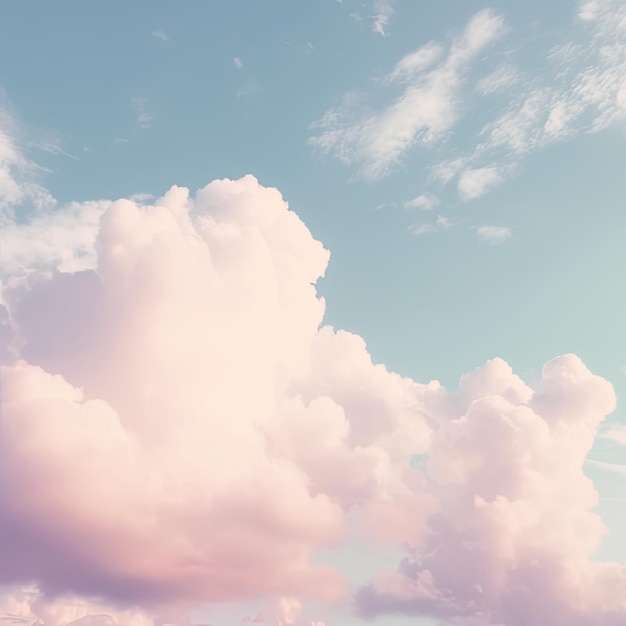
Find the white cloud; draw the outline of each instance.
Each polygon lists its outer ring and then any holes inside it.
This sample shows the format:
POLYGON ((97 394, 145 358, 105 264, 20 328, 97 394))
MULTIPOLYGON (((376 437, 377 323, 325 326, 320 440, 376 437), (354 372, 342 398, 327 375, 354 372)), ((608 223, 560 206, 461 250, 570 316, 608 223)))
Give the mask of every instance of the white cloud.
POLYGON ((140 128, 146 129, 151 127, 154 117, 152 113, 148 109, 148 100, 144 97, 135 97, 131 99, 131 105, 136 114, 136 122, 140 128))
POLYGON ((506 64, 502 64, 492 72, 480 80, 476 86, 476 91, 480 94, 484 96, 504 91, 520 83, 522 79, 517 69, 506 64))
POLYGON ((474 228, 480 240, 488 244, 494 245, 502 243, 507 240, 512 236, 512 232, 510 228, 506 227, 489 225, 485 225, 474 228))
POLYGON ((159 29, 152 32, 152 36, 164 42, 166 42, 170 40, 170 38, 168 34, 163 29, 159 29))
POLYGON ((407 208, 416 208, 427 211, 433 209, 439 203, 439 199, 435 196, 429 193, 425 193, 403 203, 403 206, 407 208))
POLYGON ((408 230, 413 234, 418 235, 422 235, 434 233, 444 230, 446 230, 455 224, 450 219, 440 215, 436 219, 434 223, 417 225, 410 226, 408 230))
POLYGON ((441 55, 443 48, 438 44, 432 42, 401 59, 392 70, 384 82, 389 85, 404 82, 404 92, 380 112, 371 112, 364 109, 360 98, 348 93, 338 107, 332 108, 311 128, 321 131, 308 142, 324 154, 331 154, 348 165, 358 164, 363 177, 378 179, 387 175, 393 167, 399 165, 408 151, 416 145, 428 146, 444 138, 462 116, 461 88, 470 65, 488 46, 500 38, 507 30, 502 18, 491 10, 485 10, 476 14, 468 23, 463 33, 452 42, 447 55, 433 67, 441 55))
POLYGON ((234 57, 233 59, 233 63, 236 68, 238 69, 242 69, 243 65, 242 61, 241 61, 240 57, 234 57))
POLYGON ((372 17, 372 31, 379 34, 384 37, 388 36, 387 28, 394 11, 394 0, 376 0, 374 3, 374 9, 375 13, 372 17))
POLYGON ((436 42, 430 42, 421 48, 406 56, 398 62, 393 70, 386 79, 387 82, 392 82, 399 81, 408 82, 414 79, 418 75, 428 69, 434 64, 441 59, 445 51, 444 46, 436 42))
POLYGON ((460 195, 463 200, 473 200, 483 195, 496 186, 502 181, 502 176, 497 166, 487 166, 479 168, 463 170, 459 176, 458 189, 460 195))
POLYGON ((462 200, 476 198, 475 172, 491 173, 491 180, 480 193, 486 193, 494 187, 497 175, 502 179, 517 172, 522 159, 530 153, 586 132, 597 132, 626 121, 626 5, 622 0, 583 0, 568 30, 521 42, 508 49, 506 61, 494 67, 493 60, 483 54, 487 47, 507 32, 502 18, 486 10, 473 18, 463 35, 456 38, 447 54, 441 42, 431 42, 401 59, 380 84, 385 91, 403 87, 402 93, 381 109, 367 109, 367 97, 348 94, 311 127, 315 133, 308 142, 323 154, 334 156, 347 166, 357 166, 361 175, 370 179, 380 179, 404 162, 408 153, 417 146, 428 147, 445 139, 446 158, 431 167, 431 179, 448 185, 464 170, 470 171, 457 186, 462 200), (486 69, 486 75, 473 79, 472 65, 486 69), (532 55, 523 54, 531 44, 535 48, 532 55), (461 118, 465 121, 462 131, 456 132, 461 118), (490 97, 488 106, 479 100, 490 97), (478 114, 472 118, 467 111, 474 111, 478 114), (463 139, 455 145, 456 137, 463 139))
POLYGON ((0 232, 4 225, 11 222, 15 211, 20 206, 27 210, 31 208, 38 210, 49 208, 54 205, 54 200, 47 190, 36 182, 43 169, 26 157, 18 140, 19 131, 16 122, 5 111, 0 111, 0 232))
POLYGON ((601 437, 621 444, 626 445, 626 426, 617 426, 609 429, 602 433, 601 437))
POLYGON ((586 462, 587 465, 597 468, 610 473, 615 474, 626 477, 626 464, 613 463, 600 461, 591 459, 587 459, 586 462))
POLYGON ((26 222, 8 222, 0 230, 0 285, 10 277, 24 276, 34 271, 45 272, 56 268, 68 273, 92 267, 95 261, 94 246, 100 219, 112 202, 105 200, 79 203, 73 202, 52 211, 41 211, 26 222))

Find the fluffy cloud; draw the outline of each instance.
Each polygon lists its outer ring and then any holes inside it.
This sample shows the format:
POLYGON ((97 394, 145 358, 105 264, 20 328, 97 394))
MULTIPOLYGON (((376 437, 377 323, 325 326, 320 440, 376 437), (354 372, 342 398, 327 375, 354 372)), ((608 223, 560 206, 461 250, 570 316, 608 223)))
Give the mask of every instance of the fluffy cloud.
POLYGON ((502 179, 497 167, 491 166, 464 170, 459 177, 458 188, 460 197, 465 200, 470 200, 478 198, 500 183, 502 179))
POLYGON ((300 598, 332 602, 346 595, 343 575, 313 559, 315 549, 335 546, 353 531, 409 553, 397 573, 381 574, 357 596, 363 613, 401 611, 475 620, 472 624, 615 624, 626 615, 624 567, 589 561, 605 527, 591 511, 597 495, 581 469, 599 424, 616 403, 610 384, 590 373, 576 356, 564 356, 546 365, 542 385, 534 392, 499 359, 464 377, 457 393, 450 394, 437 383, 419 384, 372 362, 362 337, 321 325, 325 308, 313 285, 325 270, 330 255, 273 189, 264 188, 251 175, 237 181, 214 181, 191 197, 187 189, 174 187, 151 204, 143 198, 69 206, 11 228, 2 243, 8 247, 0 312, 1 413, 0 432, 0 585, 36 584, 43 596, 9 612, 38 616, 48 606, 44 625, 59 626, 73 621, 142 626, 146 619, 174 624, 190 605, 245 599, 280 598, 270 611, 281 624, 300 623, 300 598), (48 244, 20 257, 19 242, 36 235, 48 244), (96 597, 123 609, 116 612, 72 597, 96 597))
POLYGON ((78 598, 64 598, 53 600, 48 600, 35 589, 23 589, 9 595, 0 609, 0 619, 15 624, 36 624, 42 626, 155 626, 155 621, 152 617, 140 610, 135 609, 117 610, 78 598))
POLYGON ((384 572, 358 594, 360 608, 364 613, 399 612, 436 615, 443 619, 460 618, 459 624, 523 626, 549 624, 553 626, 618 626, 626 617, 626 566, 590 560, 606 530, 599 518, 590 511, 597 502, 597 494, 581 469, 602 418, 616 406, 610 383, 590 373, 578 358, 568 354, 546 364, 541 385, 535 392, 525 385, 502 360, 495 360, 461 380, 456 416, 436 431, 424 469, 439 503, 428 521, 429 530, 423 544, 409 552, 396 572, 384 572))
POLYGON ((0 584, 36 582, 45 593, 95 594, 120 601, 140 603, 225 600, 259 595, 292 594, 335 600, 345 588, 340 574, 309 562, 311 549, 335 544, 345 535, 344 511, 360 506, 371 521, 396 511, 384 502, 394 492, 408 505, 414 499, 403 484, 409 452, 425 450, 428 444, 427 406, 438 387, 418 385, 372 364, 361 338, 319 327, 325 310, 312 285, 324 272, 329 255, 277 193, 248 176, 240 181, 215 181, 190 198, 187 190, 175 187, 149 207, 130 200, 84 207, 81 217, 69 207, 49 219, 15 227, 6 238, 7 250, 15 252, 26 235, 51 230, 48 245, 26 257, 10 254, 16 273, 3 287, 6 315, 2 378, 2 430, 0 482, 0 584), (59 241, 53 234, 74 215, 78 225, 59 241), (94 236, 95 255, 82 255, 80 272, 72 262, 94 236), (38 262, 48 252, 55 270, 38 262), (90 228, 102 213, 96 233, 90 228))

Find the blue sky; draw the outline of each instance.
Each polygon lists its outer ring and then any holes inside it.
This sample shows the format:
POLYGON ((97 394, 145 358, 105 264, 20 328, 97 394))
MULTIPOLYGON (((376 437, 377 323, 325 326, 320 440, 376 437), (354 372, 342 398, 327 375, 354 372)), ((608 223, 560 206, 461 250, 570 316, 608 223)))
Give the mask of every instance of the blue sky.
MULTIPOLYGON (((532 387, 540 380, 543 363, 566 352, 578 355, 591 371, 613 383, 618 408, 602 426, 590 455, 585 470, 600 494, 598 513, 610 529, 595 558, 626 563, 626 433, 626 340, 625 311, 626 235, 624 156, 626 148, 626 4, 620 0, 493 2, 439 0, 347 0, 188 2, 149 1, 94 3, 65 0, 59 3, 3 3, 0 21, 0 133, 0 201, 6 238, 3 264, 15 245, 29 246, 19 227, 75 203, 164 193, 174 184, 196 190, 213 180, 253 174, 264 187, 276 187, 313 234, 331 253, 329 266, 316 288, 326 301, 325 323, 362 336, 374 361, 421 383, 436 380, 453 390, 462 375, 499 356, 532 387)), ((356 541, 323 558, 339 563, 355 579, 381 562, 397 563, 397 552, 365 554, 356 541)), ((216 624, 235 624, 259 607, 255 600, 202 609, 201 618, 216 624)), ((348 607, 332 608, 312 606, 327 625, 363 623, 348 607)), ((417 618, 386 616, 381 623, 420 623, 417 618)))

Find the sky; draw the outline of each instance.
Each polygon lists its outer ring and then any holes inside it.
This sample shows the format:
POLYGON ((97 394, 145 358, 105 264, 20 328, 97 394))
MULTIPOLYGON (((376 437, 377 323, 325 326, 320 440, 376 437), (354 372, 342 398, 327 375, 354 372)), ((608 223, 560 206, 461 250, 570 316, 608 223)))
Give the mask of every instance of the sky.
POLYGON ((48 2, 0 2, 0 622, 9 626, 363 626, 622 626, 626 621, 626 295, 626 270, 626 4, 625 0, 482 1, 474 0, 292 0, 48 2))

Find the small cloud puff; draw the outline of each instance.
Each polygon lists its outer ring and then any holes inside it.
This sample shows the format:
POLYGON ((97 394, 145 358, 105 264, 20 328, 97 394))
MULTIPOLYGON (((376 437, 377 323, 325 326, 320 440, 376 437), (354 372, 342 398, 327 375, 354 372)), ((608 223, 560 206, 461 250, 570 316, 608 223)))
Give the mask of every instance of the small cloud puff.
POLYGON ((476 199, 482 196, 499 184, 502 180, 502 175, 497 166, 488 166, 474 169, 468 169, 461 172, 458 183, 458 189, 460 197, 466 201, 476 199))
POLYGON ((500 244, 507 240, 512 236, 512 232, 510 228, 506 227, 490 225, 481 226, 475 227, 476 232, 480 240, 490 245, 500 244))
POLYGON ((429 234, 445 230, 454 225, 454 222, 447 217, 439 215, 433 224, 412 225, 408 228, 409 232, 416 235, 422 235, 429 234))
POLYGON ((393 5, 395 0, 376 0, 374 4, 374 9, 375 13, 372 17, 372 31, 384 37, 388 36, 387 28, 394 11, 393 5))
POLYGON ((427 211, 432 209, 439 203, 439 199, 435 196, 429 193, 425 193, 418 196, 410 200, 404 202, 403 205, 406 208, 416 208, 427 211))
POLYGON ((158 29, 160 30, 155 30, 152 32, 152 36, 164 42, 166 42, 170 40, 170 38, 168 34, 162 29, 158 29))
POLYGON ((236 68, 238 69, 242 69, 243 65, 242 60, 241 61, 240 57, 234 57, 233 59, 233 63, 236 68))

